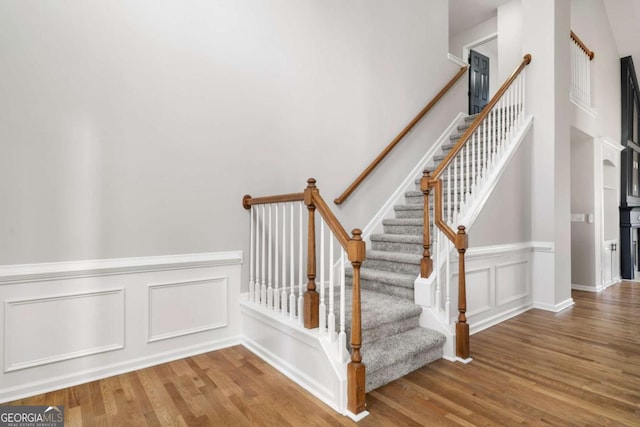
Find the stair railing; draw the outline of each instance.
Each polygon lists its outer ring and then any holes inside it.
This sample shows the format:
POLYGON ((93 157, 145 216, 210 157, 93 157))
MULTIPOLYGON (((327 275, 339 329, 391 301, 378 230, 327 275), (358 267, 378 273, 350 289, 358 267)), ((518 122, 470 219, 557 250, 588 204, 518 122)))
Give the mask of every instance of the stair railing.
POLYGON ((463 217, 466 208, 472 201, 477 192, 477 188, 484 182, 494 166, 496 160, 524 121, 525 115, 525 75, 522 71, 531 61, 531 54, 526 54, 518 67, 501 87, 443 160, 432 172, 426 171, 421 180, 421 190, 424 196, 424 222, 423 255, 421 263, 421 277, 429 277, 434 270, 431 254, 432 238, 432 227, 435 235, 437 257, 446 268, 445 281, 441 280, 438 273, 435 294, 435 301, 439 311, 443 310, 449 323, 450 297, 449 253, 452 243, 459 255, 458 268, 458 316, 456 324, 456 356, 462 359, 469 359, 469 328, 466 317, 466 306, 465 252, 468 246, 468 239, 465 226, 458 223, 463 217), (434 219, 430 219, 430 196, 432 192, 434 196, 434 219), (445 285, 444 296, 442 290, 445 285))
POLYGON ((571 95, 575 100, 584 104, 591 108, 591 62, 595 56, 594 52, 589 49, 575 33, 571 30, 570 34, 571 44, 571 95))
POLYGON ((347 370, 347 409, 355 414, 365 411, 365 366, 362 362, 361 348, 362 342, 360 284, 360 267, 365 258, 366 248, 359 229, 354 229, 350 237, 319 193, 315 179, 309 178, 304 192, 254 198, 246 194, 242 200, 243 208, 250 210, 250 266, 249 301, 270 312, 310 329, 317 329, 320 336, 333 345, 335 359, 340 363, 345 363, 349 359, 346 343, 346 294, 344 262, 345 257, 351 262, 353 269, 351 303, 351 352, 347 370), (320 242, 320 264, 318 269, 316 248, 317 236, 320 242), (337 312, 339 324, 336 328, 336 299, 339 299, 337 312), (335 252, 335 246, 341 247, 339 259, 335 252), (337 265, 339 270, 337 281, 335 271, 337 265), (306 285, 304 278, 306 258, 306 285), (306 222, 308 232, 303 231, 306 222), (308 211, 305 219, 304 206, 308 211))
POLYGON ((384 159, 402 140, 413 128, 443 97, 466 72, 468 68, 468 65, 461 68, 456 74, 436 95, 383 150, 346 189, 341 195, 334 200, 334 203, 339 205, 343 203, 362 183, 384 159))

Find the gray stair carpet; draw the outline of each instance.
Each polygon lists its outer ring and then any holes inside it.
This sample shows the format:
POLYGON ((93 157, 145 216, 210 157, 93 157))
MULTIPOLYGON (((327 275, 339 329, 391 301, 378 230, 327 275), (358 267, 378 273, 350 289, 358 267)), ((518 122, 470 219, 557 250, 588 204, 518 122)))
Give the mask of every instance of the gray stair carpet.
MULTIPOLYGON (((396 217, 383 220, 383 233, 371 235, 366 259, 361 268, 362 334, 362 354, 366 369, 366 392, 370 391, 442 357, 445 337, 438 332, 418 326, 421 308, 414 304, 414 282, 420 271, 420 265, 423 249, 423 194, 419 191, 419 178, 414 189, 405 193, 404 203, 396 205, 393 210, 396 217)), ((469 116, 457 130, 457 135, 452 135, 451 141, 443 145, 436 159, 442 159, 453 147, 456 141, 469 126, 475 116, 469 116)), ((351 298, 352 270, 347 268, 346 325, 350 328, 351 320, 351 298)), ((429 168, 434 169, 436 165, 432 164, 429 168)), ((350 329, 347 333, 350 340, 350 329)))

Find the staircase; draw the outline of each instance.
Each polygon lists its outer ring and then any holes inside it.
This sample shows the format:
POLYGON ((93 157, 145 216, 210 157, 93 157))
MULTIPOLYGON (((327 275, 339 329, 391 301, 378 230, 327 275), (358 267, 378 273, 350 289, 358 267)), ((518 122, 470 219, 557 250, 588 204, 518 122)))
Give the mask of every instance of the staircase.
MULTIPOLYGON (((424 195, 419 188, 420 183, 418 178, 415 190, 405 192, 403 204, 396 204, 394 208, 395 218, 383 220, 384 233, 370 235, 371 246, 361 269, 363 348, 363 361, 367 367, 366 390, 368 392, 442 357, 445 336, 439 332, 418 326, 422 308, 414 303, 414 282, 419 274, 422 255, 424 195)), ((467 116, 433 158, 433 167, 446 156, 476 116, 467 116)), ((347 285, 351 284, 352 270, 347 269, 347 285)))

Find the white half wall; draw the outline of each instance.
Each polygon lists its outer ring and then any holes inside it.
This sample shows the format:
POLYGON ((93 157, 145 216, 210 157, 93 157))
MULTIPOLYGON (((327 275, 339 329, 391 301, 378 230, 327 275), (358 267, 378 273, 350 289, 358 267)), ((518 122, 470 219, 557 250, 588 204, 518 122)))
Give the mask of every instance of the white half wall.
POLYGON ((3 320, 0 335, 0 402, 6 402, 221 348, 240 343, 239 289, 242 252, 216 253, 140 258, 100 260, 72 263, 17 265, 0 267, 0 316, 3 320))

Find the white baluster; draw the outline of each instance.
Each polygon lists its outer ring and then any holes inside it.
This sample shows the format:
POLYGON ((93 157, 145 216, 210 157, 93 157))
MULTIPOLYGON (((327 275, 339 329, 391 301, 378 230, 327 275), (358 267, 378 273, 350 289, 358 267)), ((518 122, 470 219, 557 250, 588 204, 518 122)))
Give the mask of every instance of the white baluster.
POLYGON ((522 109, 523 121, 526 116, 526 71, 524 71, 521 75, 523 89, 522 90, 522 109))
POLYGON ((335 279, 334 264, 335 260, 334 255, 334 239, 330 239, 329 244, 329 258, 330 262, 329 277, 329 312, 327 318, 327 327, 331 341, 334 342, 336 338, 336 331, 334 305, 334 293, 335 279))
POLYGON ((261 244, 260 233, 260 206, 255 206, 256 233, 256 246, 255 251, 256 273, 256 279, 254 293, 254 303, 260 303, 260 297, 262 284, 261 263, 260 264, 261 259, 260 242, 261 244))
POLYGON ((282 288, 280 297, 281 311, 282 316, 286 316, 288 311, 287 296, 287 276, 286 278, 287 268, 287 237, 286 233, 287 229, 287 205, 283 203, 282 215, 283 213, 282 234, 282 276, 281 280, 282 284, 282 288))
POLYGON ((465 173, 466 183, 466 197, 467 201, 471 193, 470 190, 470 182, 471 172, 470 165, 471 167, 470 152, 470 148, 468 142, 465 146, 466 156, 466 169, 465 173))
POLYGON ((445 251, 445 290, 445 319, 447 320, 447 324, 451 322, 450 315, 450 291, 451 287, 450 270, 450 258, 451 246, 447 239, 446 244, 447 249, 445 251))
POLYGON ((305 222, 303 216, 303 205, 301 202, 299 205, 299 282, 298 305, 298 321, 301 325, 304 319, 303 314, 303 294, 304 292, 303 287, 304 283, 303 276, 304 269, 303 248, 303 223, 305 222))
POLYGON ((320 270, 319 268, 320 276, 320 281, 319 285, 320 289, 320 293, 319 298, 320 298, 319 311, 319 327, 321 335, 326 333, 326 316, 325 293, 325 222, 321 217, 320 222, 320 270))
POLYGON ((280 282, 279 271, 279 243, 280 239, 279 228, 279 208, 280 204, 275 204, 275 236, 274 259, 275 270, 274 279, 273 302, 274 310, 279 313, 281 309, 280 304, 280 291, 279 286, 280 282))
POLYGON ((260 292, 260 301, 262 306, 266 306, 267 282, 266 257, 266 232, 267 226, 266 222, 265 205, 262 205, 262 242, 262 284, 260 292))
POLYGON ((479 161, 477 154, 477 140, 475 131, 471 137, 471 141, 472 153, 471 151, 472 159, 471 161, 472 165, 472 191, 475 192, 477 185, 477 164, 479 161))
POLYGON ((436 282, 435 303, 436 311, 441 312, 442 308, 441 291, 442 283, 439 265, 441 258, 441 241, 440 239, 441 231, 435 227, 434 228, 435 233, 436 261, 436 282))
POLYGON ((268 204, 268 243, 267 241, 268 248, 268 277, 267 300, 267 308, 272 311, 273 308, 273 259, 272 255, 273 249, 273 233, 272 210, 272 204, 268 204))
POLYGON ((294 203, 291 203, 290 208, 290 273, 289 277, 290 283, 289 308, 289 319, 292 320, 295 318, 296 308, 295 285, 295 274, 294 270, 295 262, 294 234, 294 224, 295 220, 294 211, 294 203))
POLYGON ((450 165, 446 169, 447 175, 447 190, 448 196, 446 205, 447 211, 448 223, 452 225, 453 217, 453 205, 454 201, 453 197, 453 184, 451 179, 452 173, 452 169, 450 165))
POLYGON ((345 327, 345 263, 346 258, 345 251, 341 249, 340 268, 340 314, 339 312, 340 320, 340 331, 338 335, 338 348, 339 360, 345 362, 348 358, 347 346, 345 327))
POLYGON ((254 216, 254 207, 250 205, 250 270, 249 293, 249 301, 254 303, 255 299, 255 270, 254 272, 255 264, 255 246, 254 223, 255 223, 254 216))

